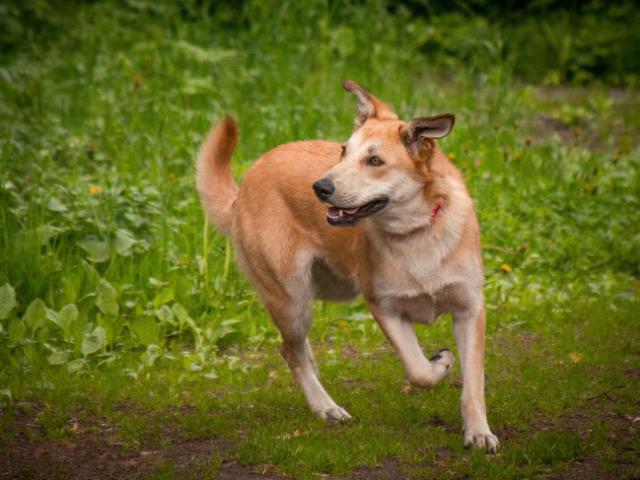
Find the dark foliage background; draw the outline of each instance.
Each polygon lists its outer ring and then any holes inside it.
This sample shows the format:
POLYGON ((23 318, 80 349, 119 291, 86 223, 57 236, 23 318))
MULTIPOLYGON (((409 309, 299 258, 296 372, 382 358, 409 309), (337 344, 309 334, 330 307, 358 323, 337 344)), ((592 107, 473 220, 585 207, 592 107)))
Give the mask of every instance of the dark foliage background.
MULTIPOLYGON (((516 76, 525 81, 548 84, 574 83, 583 84, 597 82, 620 86, 637 86, 640 73, 640 3, 632 0, 592 0, 578 1, 546 0, 454 1, 407 0, 383 2, 381 6, 397 16, 416 23, 419 50, 430 63, 447 69, 470 68, 480 70, 487 60, 501 60, 510 63, 516 76)), ((79 2, 56 0, 29 1, 23 2, 10 2, 0 6, 0 47, 5 55, 21 48, 28 48, 30 42, 54 42, 70 23, 78 20, 73 16, 79 2)), ((215 17, 219 25, 230 32, 241 29, 255 21, 255 5, 247 0, 224 2, 189 0, 170 2, 147 2, 130 0, 114 3, 112 7, 151 11, 158 16, 174 17, 175 21, 199 21, 205 16, 215 17)), ((335 25, 349 22, 348 14, 358 2, 330 1, 331 22, 335 25)), ((276 8, 276 3, 267 8, 276 8)))

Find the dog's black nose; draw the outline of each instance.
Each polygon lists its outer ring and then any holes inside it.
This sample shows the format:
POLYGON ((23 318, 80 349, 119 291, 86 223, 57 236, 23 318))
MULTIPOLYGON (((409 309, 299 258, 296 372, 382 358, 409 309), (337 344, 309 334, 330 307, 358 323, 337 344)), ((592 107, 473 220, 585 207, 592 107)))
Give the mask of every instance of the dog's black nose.
POLYGON ((313 185, 313 188, 318 198, 322 200, 326 200, 335 192, 335 188, 331 180, 325 178, 315 182, 313 185))

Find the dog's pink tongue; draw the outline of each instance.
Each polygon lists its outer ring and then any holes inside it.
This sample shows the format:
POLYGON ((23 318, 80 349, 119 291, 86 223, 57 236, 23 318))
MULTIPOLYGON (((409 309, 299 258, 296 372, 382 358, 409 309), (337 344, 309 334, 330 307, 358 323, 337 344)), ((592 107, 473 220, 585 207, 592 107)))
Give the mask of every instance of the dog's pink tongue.
POLYGON ((344 212, 350 215, 355 214, 358 210, 359 208, 357 207, 355 208, 347 209, 343 209, 344 212))

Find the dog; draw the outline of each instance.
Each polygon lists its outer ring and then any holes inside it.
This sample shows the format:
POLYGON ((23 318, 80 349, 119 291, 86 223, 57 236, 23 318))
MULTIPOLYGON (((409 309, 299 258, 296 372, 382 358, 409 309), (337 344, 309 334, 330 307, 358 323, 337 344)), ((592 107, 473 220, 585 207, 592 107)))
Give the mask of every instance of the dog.
POLYGON ((307 336, 313 322, 313 300, 348 301, 360 294, 401 359, 408 380, 417 387, 433 387, 451 372, 455 360, 451 350, 443 349, 427 360, 417 339, 412 323, 431 324, 440 314, 451 312, 463 378, 461 401, 464 446, 495 452, 500 444, 487 423, 484 395, 484 352, 485 314, 483 292, 483 268, 476 211, 461 174, 439 148, 436 140, 446 136, 454 127, 455 115, 447 114, 401 121, 390 106, 348 79, 343 87, 358 100, 354 132, 344 144, 321 140, 293 142, 279 146, 261 156, 246 173, 240 188, 232 177, 231 158, 238 140, 238 127, 229 115, 214 127, 202 145, 197 162, 196 182, 203 208, 219 233, 232 237, 238 265, 248 277, 281 334, 283 342, 280 351, 304 393, 310 409, 327 422, 345 422, 351 418, 347 411, 335 403, 322 385, 307 336))

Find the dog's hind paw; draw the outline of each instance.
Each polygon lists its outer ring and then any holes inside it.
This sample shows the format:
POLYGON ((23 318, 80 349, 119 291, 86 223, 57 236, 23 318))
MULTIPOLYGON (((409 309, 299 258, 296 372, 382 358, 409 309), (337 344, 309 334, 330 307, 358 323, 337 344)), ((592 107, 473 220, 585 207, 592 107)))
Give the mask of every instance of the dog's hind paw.
POLYGON ((336 406, 325 409, 321 411, 317 412, 320 417, 328 423, 331 424, 345 423, 351 420, 351 415, 344 409, 336 405, 336 406))
POLYGON ((481 448, 485 449, 489 453, 496 453, 500 444, 500 443, 497 437, 491 433, 484 433, 464 432, 464 447, 467 448, 473 447, 474 448, 481 448))

